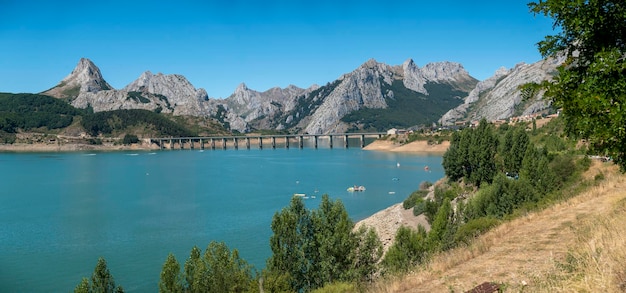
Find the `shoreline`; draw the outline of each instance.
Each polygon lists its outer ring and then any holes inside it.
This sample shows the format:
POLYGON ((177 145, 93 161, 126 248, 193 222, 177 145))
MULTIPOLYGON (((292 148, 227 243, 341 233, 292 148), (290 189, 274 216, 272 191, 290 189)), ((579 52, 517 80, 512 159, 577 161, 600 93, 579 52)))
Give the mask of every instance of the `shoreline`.
POLYGON ((49 152, 68 152, 91 151, 129 151, 136 150, 141 151, 158 150, 158 147, 147 146, 142 144, 122 145, 105 144, 101 145, 79 144, 58 144, 32 143, 16 143, 12 144, 0 144, 0 153, 26 153, 49 152))
POLYGON ((427 154, 436 154, 441 155, 446 152, 450 145, 450 141, 444 141, 439 144, 430 144, 426 141, 421 140, 415 141, 405 144, 401 144, 397 143, 387 140, 377 140, 362 148, 365 150, 375 151, 392 152, 420 153, 427 154))

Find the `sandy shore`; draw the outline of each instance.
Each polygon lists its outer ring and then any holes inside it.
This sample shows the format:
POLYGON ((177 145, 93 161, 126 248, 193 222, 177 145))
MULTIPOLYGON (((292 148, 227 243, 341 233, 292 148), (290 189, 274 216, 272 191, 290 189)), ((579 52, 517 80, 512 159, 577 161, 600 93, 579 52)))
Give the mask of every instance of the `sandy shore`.
POLYGON ((363 148, 366 150, 378 151, 401 152, 427 153, 432 154, 443 154, 448 148, 451 142, 447 141, 444 141, 440 144, 435 144, 431 145, 426 141, 415 141, 407 144, 403 144, 395 143, 391 141, 387 140, 377 140, 363 148))
POLYGON ((16 143, 12 144, 0 144, 0 152, 61 152, 84 151, 114 151, 137 150, 154 150, 159 148, 155 145, 138 144, 128 145, 121 145, 105 144, 101 145, 79 144, 57 144, 35 143, 30 144, 22 143, 16 143))

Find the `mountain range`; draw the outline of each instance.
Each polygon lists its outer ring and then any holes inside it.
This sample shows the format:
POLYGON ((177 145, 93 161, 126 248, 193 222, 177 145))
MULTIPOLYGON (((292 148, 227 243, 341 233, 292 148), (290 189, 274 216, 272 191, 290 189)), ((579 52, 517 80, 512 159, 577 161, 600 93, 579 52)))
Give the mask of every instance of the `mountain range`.
POLYGON ((509 118, 515 114, 533 113, 546 109, 550 105, 542 100, 542 92, 523 93, 521 86, 528 83, 537 83, 551 77, 561 60, 548 59, 532 64, 519 64, 512 69, 500 69, 491 77, 481 82, 468 74, 461 64, 452 62, 433 62, 420 68, 410 58, 401 65, 391 66, 371 59, 354 70, 323 86, 313 85, 305 89, 291 85, 285 88, 277 87, 261 92, 248 88, 244 83, 240 84, 230 96, 224 99, 209 98, 205 89, 194 87, 183 75, 144 72, 137 79, 121 89, 115 89, 106 82, 97 66, 88 59, 82 57, 74 70, 57 85, 41 93, 66 100, 78 108, 91 108, 96 112, 123 109, 142 109, 182 116, 212 117, 231 130, 244 133, 259 130, 271 130, 315 134, 352 131, 384 130, 394 127, 405 128, 418 125, 430 125, 437 122, 447 126, 459 120, 485 118, 489 120, 509 118))

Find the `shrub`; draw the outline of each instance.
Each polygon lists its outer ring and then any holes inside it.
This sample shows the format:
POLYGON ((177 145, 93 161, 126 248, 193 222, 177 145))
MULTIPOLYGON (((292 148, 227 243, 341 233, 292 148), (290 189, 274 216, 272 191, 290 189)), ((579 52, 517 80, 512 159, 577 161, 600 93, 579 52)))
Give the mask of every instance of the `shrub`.
POLYGON ((421 190, 427 190, 434 184, 428 181, 424 181, 420 183, 419 188, 421 190))
POLYGON ((418 216, 422 214, 426 211, 426 202, 423 198, 419 198, 417 202, 413 208, 413 214, 414 216, 418 216))
POLYGON ((417 204, 419 199, 422 199, 427 193, 427 191, 423 190, 417 190, 419 191, 415 191, 409 195, 409 197, 403 201, 403 207, 404 209, 408 209, 412 208, 417 204))
POLYGON ((484 233, 499 224, 499 220, 491 217, 481 217, 479 218, 470 220, 465 224, 460 226, 456 232, 454 239, 456 243, 462 242, 468 244, 470 240, 484 233))
POLYGON ((139 140, 137 136, 132 134, 126 134, 123 139, 123 144, 128 145, 139 142, 139 140))

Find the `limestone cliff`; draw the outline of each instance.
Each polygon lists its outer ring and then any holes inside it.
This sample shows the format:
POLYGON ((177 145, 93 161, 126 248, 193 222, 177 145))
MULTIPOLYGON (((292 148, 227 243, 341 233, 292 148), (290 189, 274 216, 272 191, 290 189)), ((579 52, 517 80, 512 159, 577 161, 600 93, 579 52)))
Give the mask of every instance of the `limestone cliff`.
POLYGON ((69 75, 64 78, 58 85, 46 91, 42 92, 42 94, 48 95, 59 98, 66 98, 71 100, 77 97, 81 93, 87 93, 85 92, 93 93, 105 90, 113 89, 103 78, 99 68, 90 60, 85 58, 81 58, 76 66, 69 75))
POLYGON ((531 64, 520 63, 510 70, 501 68, 491 77, 479 83, 464 99, 464 103, 445 113, 439 121, 443 125, 450 125, 459 120, 477 120, 483 118, 489 121, 509 118, 513 116, 532 114, 544 110, 549 107, 549 102, 543 99, 543 92, 538 92, 524 100, 522 96, 522 86, 529 83, 539 83, 552 78, 556 71, 556 67, 562 63, 563 59, 559 58, 550 58, 531 64))
MULTIPOLYGON (((459 63, 446 62, 429 63, 423 68, 417 67, 411 58, 399 66, 392 66, 377 62, 371 59, 352 72, 341 76, 332 90, 326 97, 317 97, 324 100, 302 128, 308 133, 316 133, 341 132, 347 129, 348 125, 340 120, 349 113, 365 108, 372 109, 383 109, 388 107, 388 101, 396 98, 393 90, 383 90, 389 87, 397 80, 402 81, 403 87, 414 93, 412 98, 421 99, 430 95, 425 86, 429 84, 445 84, 462 91, 468 92, 478 82, 468 74, 459 63)), ((437 97, 431 97, 434 104, 437 97)))

